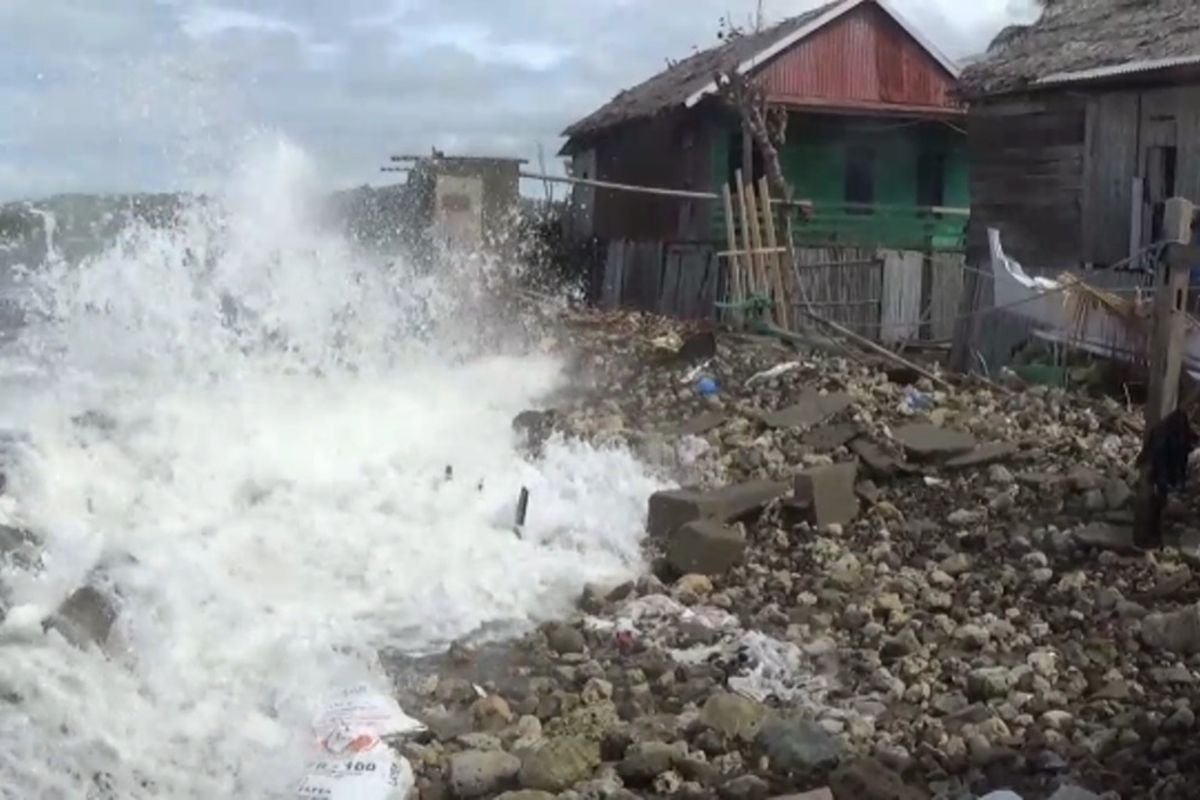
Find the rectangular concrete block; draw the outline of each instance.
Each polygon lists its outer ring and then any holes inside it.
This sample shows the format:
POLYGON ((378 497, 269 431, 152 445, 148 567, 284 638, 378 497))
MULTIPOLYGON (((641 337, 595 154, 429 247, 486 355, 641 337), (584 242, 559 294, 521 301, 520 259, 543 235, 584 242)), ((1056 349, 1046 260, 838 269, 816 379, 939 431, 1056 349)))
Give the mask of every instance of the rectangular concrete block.
POLYGON ((760 510, 769 503, 787 492, 787 485, 779 482, 765 481, 755 481, 725 487, 707 492, 695 489, 683 489, 660 492, 650 496, 648 513, 648 534, 653 537, 665 537, 685 524, 695 520, 710 519, 726 523, 741 519, 752 513, 760 510))
POLYGON ((835 524, 845 525, 853 521, 859 513, 859 501, 856 493, 857 465, 851 462, 806 470, 795 477, 794 498, 797 504, 806 506, 810 523, 819 527, 835 524))
POLYGON ((679 574, 718 575, 723 574, 742 560, 746 546, 745 537, 739 529, 725 525, 714 520, 697 520, 686 524, 671 534, 667 546, 667 561, 679 574))

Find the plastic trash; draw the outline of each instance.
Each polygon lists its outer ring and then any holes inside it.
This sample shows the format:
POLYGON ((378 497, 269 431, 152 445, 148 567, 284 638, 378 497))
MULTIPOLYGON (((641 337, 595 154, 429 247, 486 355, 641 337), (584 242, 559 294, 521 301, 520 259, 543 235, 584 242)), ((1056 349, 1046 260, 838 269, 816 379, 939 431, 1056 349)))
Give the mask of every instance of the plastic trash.
POLYGON ((715 380, 710 377, 703 377, 696 382, 696 391, 703 397, 715 396, 718 392, 719 388, 715 380))
POLYGON ((296 792, 296 797, 329 800, 405 800, 414 788, 415 776, 407 760, 395 754, 384 741, 386 737, 417 733, 425 728, 422 724, 406 715, 395 700, 365 685, 360 685, 332 693, 324 699, 313 723, 315 750, 296 792))
POLYGON ((905 388, 905 397, 904 401, 907 408, 912 411, 922 411, 931 409, 934 405, 934 398, 929 394, 912 387, 905 388))
POLYGON ((760 382, 768 381, 800 368, 803 365, 798 361, 792 361, 783 363, 771 368, 755 374, 748 379, 745 385, 749 388, 760 382))

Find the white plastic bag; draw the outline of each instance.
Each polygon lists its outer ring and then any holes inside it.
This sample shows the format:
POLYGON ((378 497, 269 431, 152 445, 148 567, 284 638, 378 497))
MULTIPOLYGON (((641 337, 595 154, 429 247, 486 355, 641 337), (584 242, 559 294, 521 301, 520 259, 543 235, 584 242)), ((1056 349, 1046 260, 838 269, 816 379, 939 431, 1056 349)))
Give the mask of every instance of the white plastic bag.
POLYGON ((331 693, 324 699, 313 723, 317 751, 310 760, 304 777, 297 789, 297 797, 327 800, 405 800, 415 785, 415 778, 410 764, 392 751, 385 741, 385 737, 415 733, 423 729, 423 725, 405 714, 395 700, 364 684, 331 693))

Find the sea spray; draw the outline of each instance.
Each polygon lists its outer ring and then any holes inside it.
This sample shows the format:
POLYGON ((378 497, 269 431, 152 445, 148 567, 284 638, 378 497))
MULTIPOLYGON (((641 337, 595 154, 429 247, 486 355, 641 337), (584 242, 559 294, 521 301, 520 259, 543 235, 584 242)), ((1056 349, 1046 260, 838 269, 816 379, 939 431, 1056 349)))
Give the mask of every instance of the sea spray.
POLYGON ((362 684, 388 690, 377 651, 427 653, 478 630, 505 632, 565 611, 585 582, 620 579, 638 569, 645 497, 658 486, 627 451, 552 441, 539 463, 525 462, 513 448, 511 419, 560 384, 559 363, 492 334, 486 350, 474 332, 482 321, 506 330, 485 291, 496 265, 481 257, 448 260, 431 274, 372 260, 313 223, 304 154, 281 142, 255 151, 225 195, 193 203, 169 226, 132 225, 103 253, 78 266, 49 264, 29 276, 30 322, 0 368, 23 377, 19 396, 6 398, 4 422, 27 436, 0 512, 0 522, 31 530, 45 543, 40 571, 0 566, 20 622, 0 629, 0 798, 192 798, 288 796, 303 774, 314 710, 329 690, 362 684), (70 592, 92 581, 109 593, 119 613, 106 650, 80 650, 38 626, 70 592), (523 540, 512 536, 512 503, 522 485, 532 494, 523 540), (455 481, 443 480, 445 465, 454 464, 455 481))

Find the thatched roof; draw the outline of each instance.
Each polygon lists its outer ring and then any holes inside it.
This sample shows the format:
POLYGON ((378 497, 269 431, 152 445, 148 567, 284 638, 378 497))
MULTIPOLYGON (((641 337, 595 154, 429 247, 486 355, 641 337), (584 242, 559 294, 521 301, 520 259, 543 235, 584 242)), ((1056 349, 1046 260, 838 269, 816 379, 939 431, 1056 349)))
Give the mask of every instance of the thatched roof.
POLYGON ((1196 0, 1044 0, 1044 14, 1031 26, 1006 28, 992 43, 985 58, 965 69, 960 82, 960 92, 967 97, 978 97, 1132 73, 1150 72, 1200 61, 1200 2, 1196 0))
POLYGON ((674 64, 640 84, 622 91, 599 109, 568 127, 562 134, 567 137, 583 136, 631 120, 650 116, 670 107, 681 106, 695 93, 707 86, 718 72, 727 72, 838 6, 843 0, 836 1, 799 15, 761 32, 733 38, 715 47, 698 52, 674 64))

